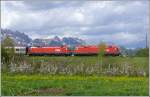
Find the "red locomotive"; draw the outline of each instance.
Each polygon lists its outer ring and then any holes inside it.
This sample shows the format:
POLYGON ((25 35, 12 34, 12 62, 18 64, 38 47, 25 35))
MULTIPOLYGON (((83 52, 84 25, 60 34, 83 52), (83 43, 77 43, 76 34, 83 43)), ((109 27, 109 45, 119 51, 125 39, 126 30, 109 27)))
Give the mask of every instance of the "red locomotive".
MULTIPOLYGON (((99 53, 99 49, 98 46, 77 46, 73 47, 67 46, 51 46, 47 47, 29 47, 26 49, 26 53, 29 55, 97 55, 99 53)), ((118 47, 114 45, 108 45, 110 46, 106 46, 105 53, 105 55, 111 55, 116 56, 120 55, 120 52, 119 47, 118 47)))
POLYGON ((56 47, 52 46, 54 47, 29 47, 27 50, 27 54, 30 55, 61 55, 69 53, 68 52, 67 48, 64 46, 58 47, 60 46, 54 46, 56 47))

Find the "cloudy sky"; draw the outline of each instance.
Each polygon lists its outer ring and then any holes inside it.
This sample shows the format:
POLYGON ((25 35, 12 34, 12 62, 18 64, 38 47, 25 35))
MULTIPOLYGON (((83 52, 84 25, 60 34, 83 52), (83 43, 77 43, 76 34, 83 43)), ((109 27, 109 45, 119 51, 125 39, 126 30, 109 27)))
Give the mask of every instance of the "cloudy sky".
POLYGON ((86 40, 90 44, 96 44, 102 41, 108 43, 120 45, 125 46, 130 48, 141 47, 145 47, 145 37, 149 26, 148 22, 149 17, 148 2, 147 0, 129 1, 125 0, 125 1, 120 0, 114 1, 62 1, 64 0, 58 1, 35 1, 28 0, 24 1, 1 1, 1 24, 2 28, 7 28, 13 30, 17 30, 25 33, 33 39, 38 38, 50 38, 55 36, 64 37, 64 36, 71 37, 77 37, 86 40))

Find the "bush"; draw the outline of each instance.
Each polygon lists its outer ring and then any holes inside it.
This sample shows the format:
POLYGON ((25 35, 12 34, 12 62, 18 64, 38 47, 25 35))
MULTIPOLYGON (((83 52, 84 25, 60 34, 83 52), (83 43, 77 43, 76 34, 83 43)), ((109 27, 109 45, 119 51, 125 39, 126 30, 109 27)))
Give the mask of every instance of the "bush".
POLYGON ((149 57, 149 48, 142 48, 144 49, 139 49, 136 54, 136 56, 141 57, 149 57))

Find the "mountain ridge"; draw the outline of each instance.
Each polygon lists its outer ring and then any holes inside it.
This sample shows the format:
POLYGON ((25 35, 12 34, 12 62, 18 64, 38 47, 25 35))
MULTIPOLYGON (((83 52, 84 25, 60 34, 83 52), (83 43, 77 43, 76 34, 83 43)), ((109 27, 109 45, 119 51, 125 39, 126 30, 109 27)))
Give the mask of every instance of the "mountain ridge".
POLYGON ((78 45, 82 45, 87 43, 83 40, 75 37, 63 37, 61 38, 57 36, 52 37, 54 38, 50 38, 46 39, 42 38, 31 39, 31 37, 30 37, 24 33, 23 33, 19 31, 15 31, 8 29, 1 29, 1 41, 5 39, 6 37, 7 36, 8 36, 14 40, 16 46, 53 46, 68 45, 74 45, 72 46, 78 45))

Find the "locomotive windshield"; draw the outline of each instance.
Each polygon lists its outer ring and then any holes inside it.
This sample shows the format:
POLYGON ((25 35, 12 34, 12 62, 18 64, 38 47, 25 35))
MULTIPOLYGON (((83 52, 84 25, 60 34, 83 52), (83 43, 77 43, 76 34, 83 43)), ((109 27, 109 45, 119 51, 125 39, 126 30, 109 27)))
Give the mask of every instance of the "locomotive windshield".
POLYGON ((69 45, 68 50, 75 50, 75 46, 70 46, 69 45))

